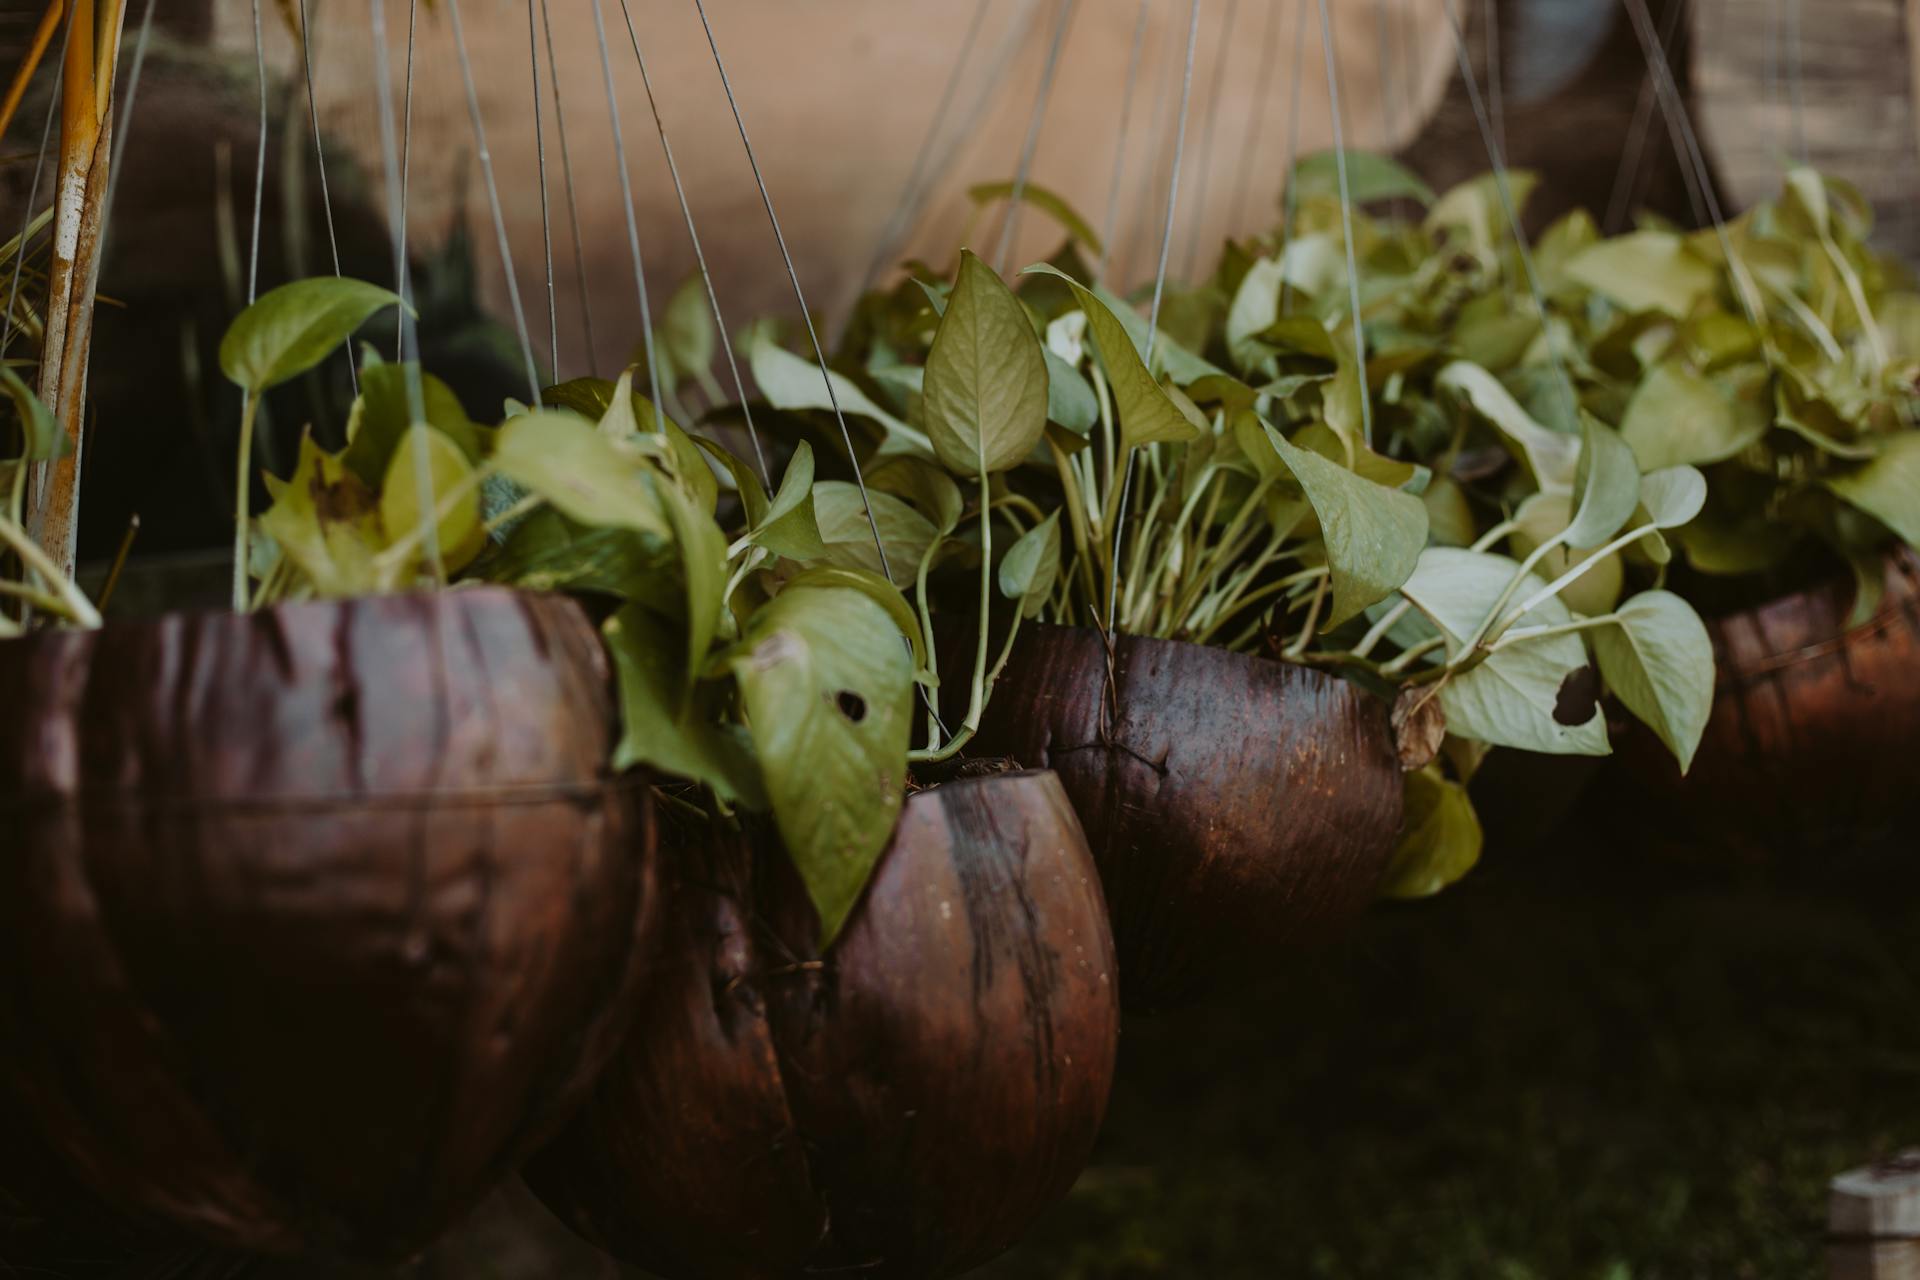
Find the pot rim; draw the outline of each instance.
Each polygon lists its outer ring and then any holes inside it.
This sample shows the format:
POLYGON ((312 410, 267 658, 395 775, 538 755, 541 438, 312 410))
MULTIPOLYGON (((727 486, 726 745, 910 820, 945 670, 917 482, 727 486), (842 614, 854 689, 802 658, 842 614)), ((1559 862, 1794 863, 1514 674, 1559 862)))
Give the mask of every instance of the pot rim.
MULTIPOLYGON (((1912 601, 1884 597, 1874 615, 1856 626, 1844 627, 1832 637, 1745 663, 1729 663, 1720 654, 1716 645, 1717 688, 1734 688, 1772 674, 1831 657, 1858 640, 1869 638, 1893 627, 1912 601)), ((1717 630, 1737 621, 1758 627, 1761 615, 1780 607, 1808 602, 1845 584, 1845 580, 1837 576, 1822 583, 1772 599, 1714 620, 1711 625, 1717 630)), ((1920 555, 1904 544, 1896 544, 1881 555, 1888 570, 1903 577, 1916 595, 1920 595, 1920 555)))
MULTIPOLYGON (((1252 669, 1275 667, 1290 671, 1325 688, 1340 688, 1362 697, 1367 703, 1378 703, 1385 711, 1387 702, 1337 673, 1311 664, 1294 662, 1262 654, 1245 653, 1218 646, 1127 632, 1114 632, 1113 642, 1116 649, 1125 644, 1147 647, 1194 649, 1212 652, 1252 669)), ((1057 634, 1079 633, 1101 639, 1105 634, 1101 629, 1091 626, 1035 621, 1024 625, 1057 634)))
POLYGON ((106 618, 97 629, 63 626, 43 628, 15 636, 0 637, 0 651, 36 643, 63 643, 112 631, 121 633, 152 631, 187 620, 222 619, 242 624, 254 619, 305 611, 331 611, 350 604, 427 598, 452 600, 463 603, 471 599, 510 596, 568 602, 578 608, 578 602, 562 592, 535 590, 491 582, 455 583, 443 588, 411 588, 407 590, 285 601, 261 608, 242 611, 218 607, 192 607, 129 618, 106 618))

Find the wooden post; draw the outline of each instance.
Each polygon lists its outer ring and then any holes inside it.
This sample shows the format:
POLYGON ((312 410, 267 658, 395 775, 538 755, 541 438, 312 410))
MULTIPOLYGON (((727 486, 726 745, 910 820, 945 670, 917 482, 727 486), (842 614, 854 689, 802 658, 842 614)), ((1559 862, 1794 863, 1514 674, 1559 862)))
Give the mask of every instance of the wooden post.
POLYGON ((73 444, 70 456, 34 467, 29 477, 27 501, 30 533, 62 572, 70 578, 75 564, 87 376, 102 227, 112 145, 112 93, 126 8, 124 0, 75 0, 62 80, 61 137, 45 335, 41 349, 38 393, 73 444))
POLYGON ((1891 1159, 1837 1176, 1829 1186, 1829 1280, 1920 1280, 1920 1149, 1913 1149, 1891 1159))

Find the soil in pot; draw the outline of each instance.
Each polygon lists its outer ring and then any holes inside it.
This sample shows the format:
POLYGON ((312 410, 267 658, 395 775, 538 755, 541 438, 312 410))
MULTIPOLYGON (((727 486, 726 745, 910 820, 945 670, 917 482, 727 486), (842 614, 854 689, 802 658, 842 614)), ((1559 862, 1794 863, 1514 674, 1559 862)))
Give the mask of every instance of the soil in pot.
POLYGON ((1092 629, 1030 624, 1015 646, 973 743, 974 749, 1056 772, 1083 823, 1105 886, 1128 1007, 1146 1010, 1267 972, 1278 948, 1325 939, 1370 903, 1393 855, 1404 791, 1386 706, 1336 676, 1302 666, 1175 641, 1116 635, 1110 695, 1103 635, 1092 629))
POLYGON ((1910 824, 1920 811, 1913 761, 1920 756, 1920 561, 1906 551, 1889 557, 1884 597, 1873 619, 1849 630, 1852 581, 1838 580, 1709 622, 1718 670, 1714 710, 1690 770, 1684 778, 1651 734, 1637 731, 1619 742, 1620 766, 1653 805, 1635 812, 1651 816, 1659 843, 1682 856, 1719 862, 1788 863, 1866 862, 1911 842, 1910 824))
POLYGON ((1119 1025, 1112 946, 1096 874, 1079 825, 1055 777, 1038 771, 956 781, 913 795, 859 907, 824 958, 812 944, 815 916, 787 859, 778 849, 709 827, 669 840, 677 873, 668 909, 671 956, 649 987, 626 1047, 579 1118, 529 1165, 528 1180, 558 1215, 614 1254, 673 1280, 844 1274, 921 1279, 959 1274, 1004 1251, 1075 1179, 1091 1150, 1111 1084, 1119 1025))
POLYGON ((93 632, 44 632, 0 646, 0 1082, 81 1180, 120 1209, 173 1222, 231 1248, 403 1254, 430 1239, 565 1119, 617 1044, 655 925, 653 834, 646 790, 606 777, 615 719, 606 659, 589 622, 567 601, 488 589, 292 605, 253 615, 179 615, 93 632))

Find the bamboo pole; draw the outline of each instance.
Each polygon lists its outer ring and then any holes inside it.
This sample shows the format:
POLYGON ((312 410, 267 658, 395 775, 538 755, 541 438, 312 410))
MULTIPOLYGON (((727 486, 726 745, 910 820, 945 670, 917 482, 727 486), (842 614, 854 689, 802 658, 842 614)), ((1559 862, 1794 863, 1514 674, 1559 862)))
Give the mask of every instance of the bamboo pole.
POLYGON ((104 208, 110 168, 112 91, 125 15, 124 0, 74 0, 62 82, 60 162, 56 188, 52 259, 38 392, 74 447, 68 457, 32 468, 27 499, 30 532, 61 572, 71 577, 75 564, 87 377, 104 208))

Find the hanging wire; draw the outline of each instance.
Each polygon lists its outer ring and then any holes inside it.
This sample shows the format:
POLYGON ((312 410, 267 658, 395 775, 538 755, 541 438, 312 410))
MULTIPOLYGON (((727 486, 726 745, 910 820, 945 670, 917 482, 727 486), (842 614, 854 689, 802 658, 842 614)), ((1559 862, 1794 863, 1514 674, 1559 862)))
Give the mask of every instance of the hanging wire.
POLYGON ((61 102, 61 85, 73 24, 69 21, 65 26, 59 58, 54 63, 52 90, 26 206, 22 217, 5 310, 0 316, 0 356, 4 356, 11 339, 19 296, 23 265, 27 254, 27 234, 32 225, 46 161, 51 149, 52 128, 61 102))
POLYGON ((1509 153, 1506 125, 1504 52, 1502 46, 1498 5, 1500 0, 1485 0, 1483 13, 1487 66, 1487 97, 1494 135, 1503 156, 1509 153))
MULTIPOLYGON (((411 143, 412 137, 418 5, 419 0, 409 0, 407 42, 404 75, 404 96, 398 176, 399 199, 397 229, 399 254, 404 263, 408 251, 411 143)), ((410 323, 404 306, 396 320, 396 354, 401 361, 419 358, 417 324, 410 323), (406 340, 410 334, 413 340, 413 350, 409 356, 406 340)), ((413 302, 410 270, 396 272, 397 290, 409 307, 413 302)), ((386 37, 383 26, 379 34, 383 56, 386 48, 386 37)))
POLYGON ((1394 87, 1390 73, 1392 62, 1392 45, 1388 5, 1390 0, 1375 0, 1374 9, 1376 32, 1377 77, 1381 120, 1380 148, 1383 153, 1390 152, 1397 132, 1394 87))
POLYGON ((874 541, 883 577, 893 578, 884 545, 844 414, 841 410, 832 377, 769 193, 763 177, 702 0, 693 0, 715 62, 717 72, 731 111, 810 341, 820 368, 831 408, 839 428, 874 541))
POLYGON ((1338 58, 1327 0, 1318 0, 1331 115, 1337 178, 1341 204, 1350 301, 1362 416, 1363 441, 1370 450, 1373 436, 1372 409, 1366 370, 1366 351, 1352 208, 1338 88, 1338 58))
POLYGON ((649 296, 622 126, 600 0, 591 0, 606 92, 618 172, 622 191, 627 233, 641 316, 643 347, 651 402, 657 412, 665 413, 660 396, 660 384, 649 296))
MULTIPOLYGON (((310 21, 308 0, 299 0, 300 41, 306 92, 322 202, 324 222, 334 276, 340 278, 342 271, 322 135, 317 108, 317 97, 311 46, 313 29, 310 21)), ((344 353, 353 394, 357 398, 359 393, 356 364, 350 347, 344 353)), ((112 188, 110 183, 109 198, 111 202, 112 188)), ((153 6, 150 0, 149 17, 153 6)))
MULTIPOLYGON (((377 99, 396 293, 402 298, 397 341, 410 424, 426 422, 423 377, 418 360, 419 346, 417 319, 411 307, 413 291, 406 247, 406 165, 403 156, 410 152, 415 4, 410 3, 404 143, 396 141, 388 36, 384 0, 368 0, 374 47, 377 99)), ((425 432, 409 432, 415 457, 423 551, 435 582, 444 581, 445 571, 439 539, 439 523, 432 515, 437 511, 425 432)))
POLYGON ((1454 0, 1443 1, 1460 71, 1490 161, 1502 211, 1514 240, 1525 278, 1547 342, 1547 347, 1563 396, 1567 423, 1579 423, 1579 400, 1558 343, 1553 337, 1545 292, 1535 267, 1529 244, 1511 189, 1505 153, 1494 130, 1491 116, 1482 96, 1454 0))
POLYGON ((1144 38, 1152 0, 1140 0, 1132 40, 1117 125, 1114 158, 1102 228, 1100 256, 1096 269, 1096 278, 1104 282, 1111 256, 1134 99, 1144 44, 1144 38))
POLYGON ((893 245, 904 230, 912 199, 925 179, 935 143, 948 120, 953 103, 992 0, 978 0, 962 40, 958 53, 916 153, 914 162, 904 183, 894 209, 876 240, 875 250, 862 275, 859 293, 864 296, 884 268, 893 245))
POLYGON ((1014 245, 1024 206, 1025 193, 1066 37, 1071 27, 1079 0, 1061 0, 1031 118, 1010 195, 995 256, 996 268, 1003 276, 1009 268, 1008 259, 1014 245))
POLYGON ((476 142, 479 163, 488 197, 514 320, 523 355, 530 394, 529 405, 539 404, 541 385, 527 321, 516 276, 500 198, 464 34, 459 0, 447 0, 454 38, 476 142))
MULTIPOLYGON (((1641 85, 1635 112, 1610 194, 1603 231, 1610 233, 1624 222, 1635 190, 1639 187, 1647 138, 1657 101, 1655 80, 1650 66, 1641 85)), ((1679 0, 1668 12, 1662 37, 1663 43, 1671 40, 1691 0, 1679 0)), ((1697 223, 1705 222, 1705 212, 1690 174, 1684 184, 1697 223)))
MULTIPOLYGON (((1257 163, 1259 144, 1263 137, 1274 80, 1274 67, 1278 57, 1279 19, 1282 7, 1281 0, 1268 0, 1260 48, 1259 71, 1253 107, 1243 138, 1240 159, 1235 171, 1234 183, 1228 205, 1229 227, 1240 226, 1249 179, 1257 163)), ((1302 8, 1305 0, 1293 0, 1296 10, 1302 8)))
POLYGON ((758 469, 769 492, 775 487, 753 419, 746 391, 721 307, 664 123, 627 1, 619 0, 671 179, 695 255, 698 267, 714 317, 717 334, 734 384, 758 469))
POLYGON ((580 228, 570 148, 565 121, 562 90, 552 32, 548 0, 539 0, 554 108, 555 121, 561 156, 563 180, 572 236, 574 264, 580 296, 581 316, 589 373, 597 377, 598 369, 588 279, 584 263, 584 244, 580 228))
POLYGON ((1183 261, 1183 276, 1192 280, 1198 262, 1206 218, 1210 210, 1206 200, 1209 178, 1213 163, 1215 136, 1223 88, 1227 78, 1226 69, 1231 53, 1231 39, 1236 23, 1238 0, 1226 0, 1220 35, 1216 50, 1207 104, 1203 113, 1201 148, 1195 175, 1195 195, 1188 240, 1183 261))
POLYGON ((100 236, 103 244, 113 224, 112 213, 116 200, 127 138, 130 131, 134 108, 149 46, 157 0, 148 0, 136 38, 130 69, 125 81, 122 107, 114 135, 110 160, 107 191, 102 215, 100 236))
POLYGON ((260 0, 252 0, 251 8, 259 103, 254 203, 251 221, 247 302, 250 306, 257 299, 260 242, 263 208, 268 132, 268 90, 260 0))
MULTIPOLYGON (((1150 306, 1145 366, 1151 377, 1159 337, 1158 324, 1176 214, 1200 19, 1201 0, 1191 1, 1177 129, 1164 215, 1155 282, 1150 306)), ((1135 467, 1132 451, 1126 451, 1125 471, 1115 517, 1106 627, 1106 650, 1111 684, 1112 640, 1117 624, 1117 595, 1123 536, 1135 467)))
MULTIPOLYGON (((869 290, 938 186, 950 160, 974 134, 974 129, 1021 51, 1038 6, 1038 0, 1023 0, 1023 7, 1018 11, 996 50, 987 75, 958 117, 943 144, 923 168, 923 175, 917 187, 904 192, 891 223, 895 228, 891 236, 883 236, 877 245, 867 273, 862 278, 856 297, 869 290)), ((930 131, 929 137, 938 135, 938 128, 930 131)))
MULTIPOLYGON (((1291 245, 1298 206, 1297 184, 1292 180, 1300 143, 1301 90, 1304 79, 1305 32, 1307 11, 1307 0, 1296 0, 1287 141, 1283 168, 1282 253, 1291 245)), ((1283 272, 1277 313, 1283 316, 1287 313, 1291 290, 1290 277, 1283 272)))
POLYGON ((545 280, 549 326, 549 368, 554 378, 558 380, 559 343, 552 229, 540 82, 539 47, 535 8, 536 0, 527 0, 529 47, 537 166, 539 182, 545 280))
POLYGON ((1801 21, 1802 13, 1800 0, 1786 0, 1786 30, 1788 79, 1791 109, 1794 150, 1798 163, 1803 166, 1809 164, 1809 149, 1805 126, 1802 30, 1801 21))
POLYGON ((1162 189, 1172 141, 1170 133, 1178 79, 1177 73, 1179 60, 1177 56, 1166 59, 1160 68, 1154 99, 1154 111, 1148 130, 1149 140, 1146 167, 1142 174, 1132 203, 1125 245, 1124 266, 1131 269, 1141 242, 1153 235, 1155 193, 1162 189))

